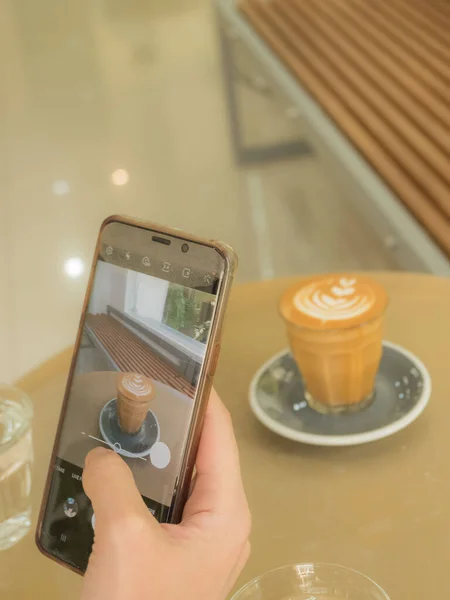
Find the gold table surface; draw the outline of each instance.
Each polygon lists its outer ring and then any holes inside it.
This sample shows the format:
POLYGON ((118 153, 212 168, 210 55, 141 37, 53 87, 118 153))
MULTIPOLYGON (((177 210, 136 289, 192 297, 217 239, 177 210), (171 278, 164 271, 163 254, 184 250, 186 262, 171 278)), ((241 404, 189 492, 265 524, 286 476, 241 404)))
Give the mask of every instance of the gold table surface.
MULTIPOLYGON (((216 386, 232 414, 240 449, 244 480, 253 516, 252 555, 240 579, 239 584, 266 570, 286 563, 315 561, 339 563, 366 572, 385 588, 394 600, 419 600, 444 597, 450 585, 450 428, 448 419, 450 398, 450 281, 429 276, 399 273, 376 273, 375 277, 387 287, 391 301, 387 316, 386 338, 407 348, 420 357, 429 369, 433 384, 431 401, 424 414, 407 429, 387 439, 364 446, 345 448, 317 448, 295 443, 276 436, 257 422, 248 407, 248 387, 253 375, 262 362, 286 346, 286 338, 277 311, 277 299, 293 279, 282 279, 236 286, 232 296, 225 328, 221 357, 216 377, 216 386)), ((40 555, 30 534, 14 548, 0 553, 0 597, 10 600, 52 599, 79 599, 81 578, 40 555)), ((34 517, 38 509, 71 353, 65 351, 17 383, 32 395, 36 412, 34 429, 35 459, 33 494, 34 517)))

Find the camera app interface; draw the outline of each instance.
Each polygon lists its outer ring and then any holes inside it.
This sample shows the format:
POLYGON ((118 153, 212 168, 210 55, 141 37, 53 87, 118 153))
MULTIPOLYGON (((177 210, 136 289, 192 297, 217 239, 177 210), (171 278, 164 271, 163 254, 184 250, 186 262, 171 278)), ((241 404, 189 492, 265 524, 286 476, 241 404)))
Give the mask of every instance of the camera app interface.
POLYGON ((189 268, 130 254, 106 246, 98 263, 68 397, 43 532, 53 553, 84 570, 92 546, 95 518, 89 501, 83 491, 81 479, 85 457, 90 450, 98 446, 111 448, 124 459, 131 469, 138 488, 149 509, 161 521, 167 520, 182 459, 215 306, 218 279, 215 273, 195 272, 189 268))

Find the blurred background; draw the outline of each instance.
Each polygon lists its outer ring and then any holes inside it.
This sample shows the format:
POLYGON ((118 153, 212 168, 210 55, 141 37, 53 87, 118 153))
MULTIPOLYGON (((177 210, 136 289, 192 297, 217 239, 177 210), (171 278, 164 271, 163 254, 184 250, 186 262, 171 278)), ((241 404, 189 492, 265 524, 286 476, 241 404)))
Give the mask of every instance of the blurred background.
POLYGON ((1 84, 0 273, 0 380, 11 382, 73 342, 99 224, 108 214, 121 213, 176 226, 191 232, 228 241, 240 255, 239 282, 320 271, 403 268, 392 250, 395 240, 377 235, 368 219, 356 209, 352 191, 340 184, 315 150, 300 115, 285 103, 281 105, 243 51, 235 57, 234 74, 245 121, 244 136, 249 144, 267 144, 276 139, 301 139, 304 147, 300 154, 273 161, 238 161, 233 151, 214 7, 208 0, 80 0, 74 3, 67 0, 5 0, 0 3, 1 84))

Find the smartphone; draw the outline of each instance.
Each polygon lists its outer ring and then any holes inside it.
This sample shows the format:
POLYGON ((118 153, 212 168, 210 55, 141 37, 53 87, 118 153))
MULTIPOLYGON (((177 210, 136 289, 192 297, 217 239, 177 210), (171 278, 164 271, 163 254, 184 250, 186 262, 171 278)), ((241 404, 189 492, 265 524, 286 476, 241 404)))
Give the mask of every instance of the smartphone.
POLYGON ((112 448, 129 465, 140 493, 149 510, 160 522, 175 523, 180 521, 190 486, 204 414, 219 353, 222 322, 236 264, 236 254, 225 244, 192 236, 177 230, 114 215, 104 222, 100 231, 49 469, 36 536, 38 547, 47 556, 79 573, 86 571, 94 537, 95 515, 82 486, 83 467, 87 452, 98 446, 112 448))

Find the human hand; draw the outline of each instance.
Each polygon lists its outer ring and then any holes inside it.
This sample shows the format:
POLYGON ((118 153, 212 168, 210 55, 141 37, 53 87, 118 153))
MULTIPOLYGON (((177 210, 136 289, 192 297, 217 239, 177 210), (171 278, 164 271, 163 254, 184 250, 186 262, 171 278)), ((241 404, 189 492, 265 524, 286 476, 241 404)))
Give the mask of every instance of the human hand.
POLYGON ((148 510, 137 489, 131 471, 124 461, 111 450, 97 448, 87 455, 83 476, 83 486, 92 503, 96 517, 95 540, 84 582, 81 600, 224 600, 249 557, 250 516, 241 478, 237 447, 230 417, 217 395, 213 390, 207 411, 196 463, 197 475, 192 493, 185 507, 182 523, 178 525, 159 524, 148 510))

